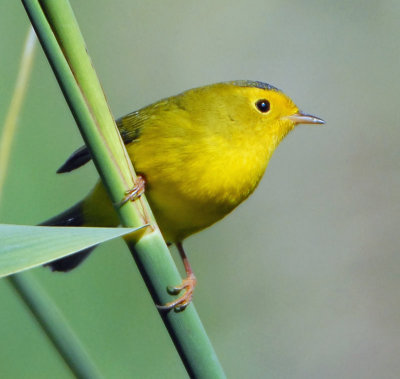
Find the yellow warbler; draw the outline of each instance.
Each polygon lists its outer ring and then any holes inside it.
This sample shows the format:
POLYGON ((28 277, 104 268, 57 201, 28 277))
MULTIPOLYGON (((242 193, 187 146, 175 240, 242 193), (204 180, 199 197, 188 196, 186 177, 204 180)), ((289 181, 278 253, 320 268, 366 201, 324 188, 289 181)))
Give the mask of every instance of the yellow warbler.
MULTIPOLYGON (((289 97, 273 86, 258 81, 231 81, 189 90, 178 95, 167 98, 118 119, 117 124, 136 171, 139 175, 141 185, 145 184, 145 192, 163 235, 167 242, 176 244, 184 261, 187 277, 175 291, 186 290, 180 298, 160 308, 170 309, 175 307, 181 309, 190 303, 196 281, 182 246, 182 242, 186 237, 211 225, 228 214, 252 193, 258 184, 277 145, 298 124, 323 124, 324 120, 302 113, 289 97)), ((99 226, 115 226, 119 224, 118 218, 100 180, 86 198, 63 213, 45 222, 44 225, 99 226)), ((55 271, 68 271, 80 264, 92 249, 88 249, 73 255, 48 264, 55 271)), ((91 159, 85 146, 74 153, 57 172, 67 172, 79 167, 91 159)))

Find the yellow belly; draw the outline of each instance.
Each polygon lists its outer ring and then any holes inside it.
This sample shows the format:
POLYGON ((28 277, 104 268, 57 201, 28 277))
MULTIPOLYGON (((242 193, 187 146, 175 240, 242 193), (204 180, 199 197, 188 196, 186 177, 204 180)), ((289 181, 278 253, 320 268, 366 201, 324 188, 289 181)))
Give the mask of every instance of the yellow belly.
MULTIPOLYGON (((264 173, 270 155, 264 144, 256 144, 250 141, 249 148, 242 146, 238 148, 223 146, 226 140, 215 140, 216 135, 213 142, 209 137, 207 146, 196 141, 195 146, 177 141, 173 144, 176 152, 165 152, 166 142, 155 138, 151 144, 145 139, 127 145, 127 149, 137 173, 143 175, 146 182, 145 193, 158 224, 166 241, 174 243, 181 241, 190 235, 208 227, 227 215, 253 192, 264 173), (193 151, 197 147, 202 151, 193 151)), ((86 225, 111 226, 118 225, 118 218, 100 181, 83 203, 86 225)))
POLYGON ((208 144, 210 150, 219 145, 218 151, 207 151, 207 147, 197 142, 196 146, 201 146, 202 152, 193 151, 193 146, 178 146, 179 154, 166 154, 158 147, 156 141, 150 149, 148 144, 134 143, 127 147, 137 172, 142 174, 146 181, 146 196, 148 200, 165 239, 170 242, 178 242, 218 221, 229 213, 252 193, 262 176, 267 164, 267 159, 265 149, 260 153, 253 148, 247 151, 231 148, 221 148, 222 141, 216 141, 208 144), (220 155, 219 151, 225 151, 225 155, 220 155))
POLYGON ((164 237, 168 242, 176 242, 181 241, 188 236, 201 230, 211 225, 222 218, 232 210, 225 207, 217 206, 213 203, 208 201, 202 201, 196 198, 191 198, 176 192, 176 188, 167 188, 157 187, 157 190, 150 187, 146 194, 159 226, 164 237))

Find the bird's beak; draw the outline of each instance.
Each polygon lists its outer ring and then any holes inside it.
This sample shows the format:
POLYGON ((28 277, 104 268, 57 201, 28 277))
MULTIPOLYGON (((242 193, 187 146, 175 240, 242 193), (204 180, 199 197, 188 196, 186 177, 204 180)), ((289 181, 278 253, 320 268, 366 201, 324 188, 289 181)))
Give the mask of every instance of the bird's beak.
POLYGON ((290 116, 285 117, 290 120, 296 124, 325 124, 325 121, 315 116, 303 113, 304 112, 299 111, 299 112, 290 116))

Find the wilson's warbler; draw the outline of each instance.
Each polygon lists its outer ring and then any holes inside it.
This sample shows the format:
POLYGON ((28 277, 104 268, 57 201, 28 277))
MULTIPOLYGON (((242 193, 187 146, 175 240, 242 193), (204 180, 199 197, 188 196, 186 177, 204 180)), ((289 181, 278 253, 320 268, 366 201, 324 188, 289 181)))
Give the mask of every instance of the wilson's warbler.
MULTIPOLYGON (((273 86, 257 81, 232 81, 193 89, 155 103, 118 119, 118 127, 141 183, 145 183, 146 195, 166 242, 177 244, 185 265, 188 276, 176 290, 186 289, 185 293, 177 300, 166 305, 165 309, 186 307, 190 302, 196 281, 182 247, 182 242, 186 237, 211 225, 228 214, 252 193, 258 184, 277 145, 298 124, 323 124, 324 120, 302 113, 289 97, 273 86)), ((85 199, 63 213, 47 221, 43 225, 100 226, 115 226, 119 224, 119 220, 100 180, 85 199)), ((55 271, 69 271, 81 263, 92 249, 88 249, 73 255, 48 264, 55 271)), ((74 153, 57 172, 73 171, 90 160, 90 155, 85 146, 74 153)))

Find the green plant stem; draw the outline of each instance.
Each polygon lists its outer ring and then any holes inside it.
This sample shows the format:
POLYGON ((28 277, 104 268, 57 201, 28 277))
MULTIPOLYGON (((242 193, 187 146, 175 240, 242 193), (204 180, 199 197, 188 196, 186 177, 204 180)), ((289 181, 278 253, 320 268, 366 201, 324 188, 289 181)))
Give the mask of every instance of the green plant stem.
POLYGON ((16 129, 18 117, 27 88, 27 85, 32 67, 36 43, 36 36, 32 27, 30 27, 25 40, 24 47, 16 83, 11 101, 5 121, 0 139, 0 201, 1 201, 9 160, 12 144, 16 129))
MULTIPOLYGON (((95 164, 114 204, 118 204, 123 199, 125 192, 133 187, 135 177, 131 163, 117 129, 87 52, 84 41, 70 6, 67 0, 22 0, 48 58, 92 156, 95 164)), ((143 195, 139 201, 129 202, 116 209, 124 226, 138 227, 152 221, 152 227, 147 228, 143 236, 138 240, 137 235, 126 239, 128 244, 150 292, 155 302, 162 304, 172 299, 166 290, 167 286, 181 283, 181 278, 143 195)), ((191 304, 185 311, 178 313, 172 311, 160 314, 190 376, 200 378, 221 378, 225 376, 193 304, 191 304)))
POLYGON ((66 321, 61 313, 46 293, 29 272, 8 277, 8 281, 23 300, 49 338, 53 343, 63 358, 66 363, 77 378, 94 379, 103 377, 92 362, 86 351, 75 334, 66 321))

